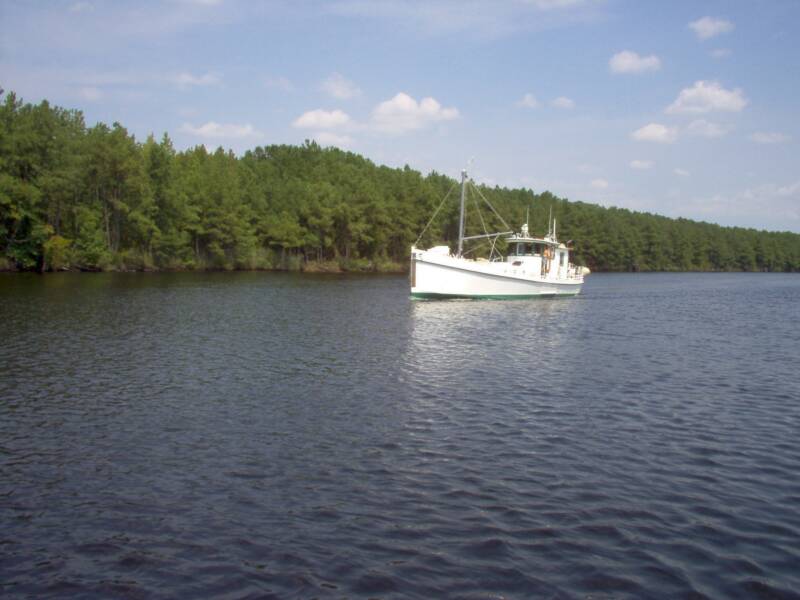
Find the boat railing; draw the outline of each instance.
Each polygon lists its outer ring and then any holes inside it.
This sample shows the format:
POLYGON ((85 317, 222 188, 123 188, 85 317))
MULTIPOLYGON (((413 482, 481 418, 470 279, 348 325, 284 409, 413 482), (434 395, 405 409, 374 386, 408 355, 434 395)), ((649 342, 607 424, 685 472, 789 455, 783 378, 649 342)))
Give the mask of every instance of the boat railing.
POLYGON ((582 267, 570 264, 567 272, 566 278, 572 280, 579 282, 583 282, 584 276, 582 271, 582 267))

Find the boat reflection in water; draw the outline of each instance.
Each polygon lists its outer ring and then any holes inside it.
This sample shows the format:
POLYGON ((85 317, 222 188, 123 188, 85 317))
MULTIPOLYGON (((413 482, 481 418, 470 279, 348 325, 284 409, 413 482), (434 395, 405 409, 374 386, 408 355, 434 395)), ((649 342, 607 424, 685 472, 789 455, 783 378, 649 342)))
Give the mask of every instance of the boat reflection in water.
POLYGON ((411 328, 403 367, 411 374, 414 385, 430 393, 439 388, 443 391, 455 388, 464 393, 484 391, 496 396, 504 391, 488 389, 501 381, 524 388, 550 378, 557 379, 565 358, 575 350, 570 343, 583 322, 584 302, 513 302, 498 300, 471 301, 467 300, 452 300, 445 302, 412 302, 410 314, 411 328))

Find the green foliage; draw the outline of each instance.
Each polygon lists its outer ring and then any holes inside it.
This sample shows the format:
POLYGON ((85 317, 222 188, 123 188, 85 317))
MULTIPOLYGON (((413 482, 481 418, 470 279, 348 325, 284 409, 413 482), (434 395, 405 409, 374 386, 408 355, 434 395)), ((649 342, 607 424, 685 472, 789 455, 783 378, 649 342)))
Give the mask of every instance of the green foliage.
POLYGON ((65 267, 69 264, 69 260, 68 251, 72 241, 59 235, 54 235, 43 244, 44 261, 48 268, 54 271, 59 270, 65 267))
MULTIPOLYGON (((424 176, 406 166, 400 170, 377 165, 359 155, 307 142, 300 146, 278 145, 254 148, 239 158, 221 148, 209 153, 203 145, 177 153, 167 135, 138 142, 121 124, 86 126, 81 112, 52 107, 46 101, 37 105, 25 104, 10 92, 0 102, 0 266, 26 270, 272 269, 342 271, 390 271, 406 268, 409 250, 447 193, 451 194, 419 241, 420 247, 455 243, 458 230, 458 191, 452 179, 434 172, 424 176)), ((574 240, 575 260, 599 271, 695 270, 800 271, 800 235, 720 226, 563 200, 546 191, 537 195, 528 189, 479 188, 510 225, 517 227, 528 218, 533 232, 544 234, 550 212, 558 219, 560 240, 574 240)), ((477 199, 470 198, 468 235, 484 232, 475 210, 477 199)), ((488 230, 501 231, 505 226, 489 211, 481 211, 488 230)), ((487 254, 486 244, 475 255, 487 254)))

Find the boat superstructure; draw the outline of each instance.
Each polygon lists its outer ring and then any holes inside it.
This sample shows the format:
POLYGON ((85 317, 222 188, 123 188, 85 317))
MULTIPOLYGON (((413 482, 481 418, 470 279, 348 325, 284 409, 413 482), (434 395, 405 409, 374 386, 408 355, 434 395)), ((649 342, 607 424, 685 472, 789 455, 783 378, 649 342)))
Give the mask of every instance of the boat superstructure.
POLYGON ((548 234, 541 238, 532 235, 526 222, 518 232, 509 231, 464 237, 464 228, 467 173, 462 171, 458 249, 452 254, 448 246, 437 246, 424 250, 412 245, 410 271, 411 295, 415 298, 524 298, 555 296, 573 296, 579 293, 588 269, 570 262, 570 248, 557 240, 555 219, 550 221, 548 234), (491 241, 490 258, 468 258, 464 251, 464 241, 484 238, 491 241), (496 252, 496 241, 501 238, 506 241, 508 250, 505 258, 496 252))

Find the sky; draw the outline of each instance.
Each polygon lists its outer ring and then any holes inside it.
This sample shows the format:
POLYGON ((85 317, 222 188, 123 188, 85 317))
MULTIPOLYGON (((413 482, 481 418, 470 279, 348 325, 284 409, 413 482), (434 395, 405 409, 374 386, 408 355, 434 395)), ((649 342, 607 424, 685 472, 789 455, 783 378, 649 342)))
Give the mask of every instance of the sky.
POLYGON ((34 104, 44 99, 62 107, 82 109, 88 124, 121 122, 139 140, 168 133, 177 148, 224 146, 239 154, 257 146, 315 141, 359 153, 377 163, 457 176, 464 167, 478 183, 551 192, 571 200, 757 229, 800 231, 800 2, 796 0, 661 1, 657 0, 298 0, 26 1, 0 0, 0 87, 34 104))

